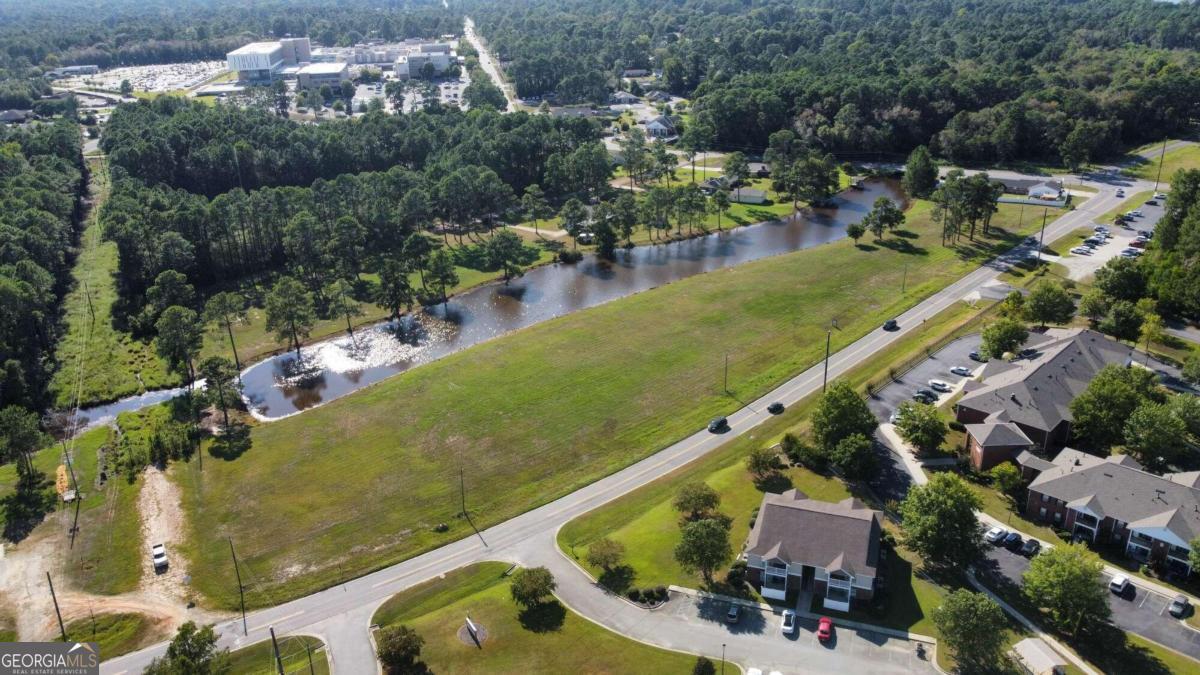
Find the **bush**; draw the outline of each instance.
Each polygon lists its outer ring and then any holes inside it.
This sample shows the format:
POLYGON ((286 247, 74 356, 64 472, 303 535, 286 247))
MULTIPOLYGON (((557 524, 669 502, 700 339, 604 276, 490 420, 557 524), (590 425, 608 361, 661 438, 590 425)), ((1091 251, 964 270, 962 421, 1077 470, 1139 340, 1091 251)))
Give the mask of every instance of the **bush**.
POLYGON ((626 592, 626 596, 630 601, 640 603, 642 600, 642 593, 641 589, 635 588, 631 588, 626 592))
POLYGON ((744 560, 738 560, 733 563, 726 575, 726 582, 735 587, 739 587, 745 582, 747 565, 744 560))
POLYGON ((660 601, 666 601, 669 596, 668 589, 665 585, 660 585, 655 588, 656 595, 660 601))
POLYGON ((583 253, 576 250, 567 249, 563 249, 558 252, 558 261, 567 264, 577 263, 583 259, 583 253))
POLYGON ((965 433, 966 429, 964 424, 957 421, 953 421, 948 424, 949 428, 957 432, 965 433))
POLYGON ((449 531, 449 526, 445 523, 439 523, 433 527, 434 532, 443 533, 449 531))
POLYGON ((828 454, 821 448, 795 436, 788 432, 781 441, 781 448, 790 461, 818 472, 825 471, 829 460, 828 454))

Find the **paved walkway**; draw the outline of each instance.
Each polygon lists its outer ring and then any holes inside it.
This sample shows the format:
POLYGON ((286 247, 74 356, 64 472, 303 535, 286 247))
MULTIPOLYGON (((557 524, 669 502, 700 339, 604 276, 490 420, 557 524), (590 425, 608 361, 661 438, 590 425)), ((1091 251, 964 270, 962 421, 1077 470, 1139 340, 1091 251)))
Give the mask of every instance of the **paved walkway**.
MULTIPOLYGON (((335 673, 372 673, 378 668, 366 628, 375 609, 393 594, 467 564, 483 560, 503 560, 547 564, 557 559, 556 569, 563 564, 552 535, 567 522, 707 454, 772 418, 765 408, 772 400, 791 405, 820 390, 823 374, 820 363, 803 372, 728 417, 730 431, 719 436, 701 430, 640 461, 572 493, 482 532, 481 536, 463 539, 352 581, 249 615, 250 636, 243 636, 240 620, 217 625, 220 646, 236 648, 268 638, 267 626, 274 626, 278 635, 310 634, 325 640, 335 673)), ((836 379, 953 305, 970 292, 992 282, 1014 262, 1027 256, 1029 250, 1023 246, 982 266, 897 317, 899 329, 889 333, 877 328, 830 357, 829 379, 836 379)), ((604 625, 605 617, 621 617, 605 595, 570 581, 570 577, 581 572, 564 570, 559 577, 564 601, 588 618, 604 625)), ((1103 191, 1081 208, 1067 213, 1047 228, 1047 240, 1077 229, 1119 202, 1110 191, 1103 191)), ((102 663, 103 673, 139 672, 167 646, 163 643, 102 663)), ((753 666, 761 647, 759 634, 725 632, 725 642, 738 662, 753 666)), ((692 651, 713 655, 719 629, 697 620, 686 640, 692 651)), ((617 618, 610 619, 624 635, 645 641, 653 640, 658 625, 644 617, 629 624, 617 618)), ((833 672, 853 672, 832 664, 832 656, 821 663, 833 672)), ((872 663, 868 672, 883 672, 883 660, 872 663)), ((671 633, 670 644, 685 637, 671 633)))

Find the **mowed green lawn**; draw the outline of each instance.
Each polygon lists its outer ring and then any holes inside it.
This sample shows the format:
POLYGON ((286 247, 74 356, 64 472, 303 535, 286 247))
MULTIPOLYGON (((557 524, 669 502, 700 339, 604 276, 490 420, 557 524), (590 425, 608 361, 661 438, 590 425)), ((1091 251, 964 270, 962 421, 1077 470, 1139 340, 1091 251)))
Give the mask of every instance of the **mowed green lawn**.
MULTIPOLYGON (((280 657, 285 673, 312 673, 316 675, 328 675, 330 670, 323 642, 317 638, 309 636, 281 636, 277 639, 280 657)), ((272 642, 268 639, 229 653, 230 672, 234 675, 274 675, 278 672, 272 642)))
POLYGON ((1149 160, 1124 171, 1129 175, 1148 180, 1156 180, 1161 174, 1161 180, 1168 183, 1177 170, 1200 168, 1200 145, 1195 144, 1168 151, 1163 155, 1156 154, 1149 160), (1162 166, 1160 175, 1159 167, 1160 162, 1162 166))
MULTIPOLYGON (((467 501, 476 526, 495 524, 596 480, 697 430, 712 416, 730 411, 819 360, 824 350, 825 326, 836 317, 833 348, 839 349, 970 270, 992 247, 1018 239, 1018 232, 960 248, 943 248, 927 202, 919 202, 910 210, 907 234, 889 233, 884 245, 844 241, 699 276, 541 324, 422 367, 303 414, 255 428, 252 449, 234 461, 207 460, 202 473, 193 463, 177 473, 192 535, 187 546, 196 587, 218 606, 233 607, 238 598, 226 537, 237 545, 250 605, 270 604, 339 582, 469 534, 471 526, 459 516, 459 468, 464 469, 467 501), (721 391, 724 353, 729 353, 729 395, 721 391), (446 533, 432 531, 440 522, 450 526, 446 533), (907 266, 907 293, 899 292, 907 266)), ((1017 220, 1018 208, 1005 205, 995 219, 998 234, 1017 220)))
POLYGON ((522 620, 522 609, 510 598, 508 578, 503 576, 508 564, 487 562, 470 566, 393 596, 371 620, 383 627, 406 624, 425 639, 421 659, 434 673, 676 673, 681 675, 692 672, 696 657, 648 646, 613 633, 569 611, 556 601, 522 620), (482 649, 463 643, 457 636, 467 614, 488 633, 482 649))

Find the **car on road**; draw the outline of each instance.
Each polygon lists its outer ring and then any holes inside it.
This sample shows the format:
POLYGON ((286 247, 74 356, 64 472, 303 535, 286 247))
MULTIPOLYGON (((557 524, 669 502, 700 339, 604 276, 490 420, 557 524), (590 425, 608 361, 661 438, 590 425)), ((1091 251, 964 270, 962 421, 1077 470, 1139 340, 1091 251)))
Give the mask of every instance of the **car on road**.
POLYGON ((1040 551, 1041 545, 1038 540, 1031 538, 1026 540, 1020 549, 1020 553, 1025 556, 1031 558, 1037 555, 1040 551))
POLYGON ((1113 577, 1109 584, 1109 589, 1114 595, 1123 596, 1129 587, 1130 582, 1125 575, 1118 575, 1113 577))
POLYGON ((976 351, 971 351, 968 355, 969 359, 979 362, 987 362, 988 359, 981 354, 980 352, 976 351))
POLYGON ((152 546, 151 553, 153 566, 156 571, 164 569, 168 567, 168 559, 164 544, 159 543, 152 546))
POLYGON ((737 623, 740 619, 741 607, 736 603, 731 603, 726 613, 725 618, 726 623, 733 624, 737 623))
POLYGON ((833 632, 833 621, 828 617, 821 617, 818 622, 817 635, 817 639, 821 642, 827 642, 832 638, 833 632))
POLYGON ((947 392, 951 390, 950 384, 944 381, 936 379, 932 379, 928 381, 928 386, 932 389, 938 392, 947 392))
POLYGON ((967 377, 971 375, 972 371, 968 368, 964 366, 955 366, 950 369, 951 374, 967 377))
POLYGON ((1190 607, 1190 602, 1186 596, 1181 594, 1175 596, 1168 608, 1170 615, 1176 618, 1185 618, 1189 613, 1190 607))
POLYGON ((1145 202, 1146 205, 1154 206, 1158 206, 1159 202, 1158 201, 1154 199, 1150 199, 1145 202))
POLYGON ((785 635, 791 635, 795 633, 796 627, 796 615, 794 611, 786 608, 783 612, 781 622, 781 632, 785 635))
POLYGON ((883 330, 888 331, 894 331, 898 329, 898 322, 894 319, 888 319, 883 325, 883 330))
POLYGON ((1125 195, 1124 191, 1122 189, 1118 189, 1116 192, 1116 196, 1119 197, 1124 197, 1125 195))
POLYGON ((717 417, 710 421, 707 428, 710 433, 718 433, 728 428, 728 420, 724 417, 717 417))
POLYGON ((999 544, 1007 536, 1008 532, 1002 528, 998 527, 993 527, 986 532, 984 536, 985 541, 992 544, 999 544))
POLYGON ((1090 255, 1093 253, 1093 249, 1083 246, 1078 246, 1070 249, 1070 253, 1077 255, 1090 255))
POLYGON ((774 402, 768 405, 767 410, 770 414, 778 415, 784 411, 784 405, 780 402, 774 402))
POLYGON ((1012 551, 1018 550, 1023 544, 1023 538, 1018 532, 1009 532, 1002 541, 1002 545, 1009 550, 1012 551))

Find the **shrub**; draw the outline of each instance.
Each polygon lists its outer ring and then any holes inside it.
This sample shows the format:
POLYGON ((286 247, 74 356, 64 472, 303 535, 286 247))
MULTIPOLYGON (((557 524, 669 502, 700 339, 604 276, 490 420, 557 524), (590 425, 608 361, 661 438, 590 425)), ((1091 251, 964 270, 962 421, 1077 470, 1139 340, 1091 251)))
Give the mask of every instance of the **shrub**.
POLYGON ((663 585, 660 585, 655 588, 656 595, 660 601, 665 601, 668 599, 669 595, 667 587, 663 585))
POLYGON ((631 588, 626 592, 627 598, 631 601, 640 603, 642 600, 642 593, 641 589, 635 588, 631 588))
POLYGON ((445 523, 439 523, 433 527, 434 532, 443 533, 449 531, 449 526, 445 523))
POLYGON ((577 263, 583 259, 583 253, 576 250, 567 249, 563 249, 558 252, 558 260, 563 263, 568 264, 577 263))

